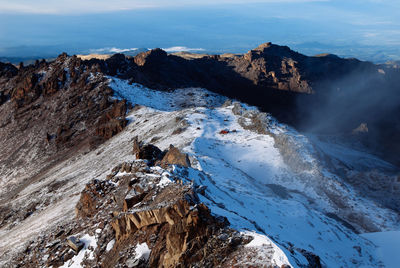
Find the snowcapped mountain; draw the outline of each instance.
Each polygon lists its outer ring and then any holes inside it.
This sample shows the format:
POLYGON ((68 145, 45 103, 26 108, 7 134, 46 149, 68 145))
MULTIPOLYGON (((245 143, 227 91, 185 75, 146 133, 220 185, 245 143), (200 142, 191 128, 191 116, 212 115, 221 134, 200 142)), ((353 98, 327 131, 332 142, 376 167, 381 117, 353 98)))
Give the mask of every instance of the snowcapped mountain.
MULTIPOLYGON (((3 101, 1 107, 1 132, 5 139, 0 166, 0 191, 1 207, 0 236, 1 266, 124 267, 162 266, 171 267, 250 267, 393 267, 396 256, 381 254, 387 244, 378 239, 390 231, 395 239, 400 229, 400 185, 398 168, 382 159, 360 144, 337 136, 302 133, 255 107, 199 87, 188 87, 154 90, 125 77, 133 68, 124 58, 112 72, 113 59, 105 64, 111 69, 105 76, 102 64, 86 65, 75 58, 64 55, 52 63, 39 63, 15 81, 15 73, 1 79, 3 101), (33 126, 20 126, 21 122, 38 122, 33 126), (18 139, 24 142, 17 148, 18 139), (8 88, 22 89, 14 92, 8 88)), ((139 66, 143 59, 142 55, 134 60, 139 66)), ((149 81, 142 76, 135 80, 149 81)))

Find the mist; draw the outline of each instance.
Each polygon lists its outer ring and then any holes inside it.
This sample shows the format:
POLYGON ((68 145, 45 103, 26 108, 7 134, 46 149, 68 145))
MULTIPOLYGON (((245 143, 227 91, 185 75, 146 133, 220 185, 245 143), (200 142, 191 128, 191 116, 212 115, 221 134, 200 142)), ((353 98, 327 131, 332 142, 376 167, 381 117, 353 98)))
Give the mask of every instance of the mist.
POLYGON ((297 108, 301 114, 300 127, 304 132, 321 135, 339 135, 360 142, 368 148, 376 152, 396 165, 400 166, 400 158, 397 154, 400 150, 400 70, 386 66, 376 66, 366 69, 359 69, 336 80, 326 81, 319 81, 316 92, 311 98, 298 98, 297 108))

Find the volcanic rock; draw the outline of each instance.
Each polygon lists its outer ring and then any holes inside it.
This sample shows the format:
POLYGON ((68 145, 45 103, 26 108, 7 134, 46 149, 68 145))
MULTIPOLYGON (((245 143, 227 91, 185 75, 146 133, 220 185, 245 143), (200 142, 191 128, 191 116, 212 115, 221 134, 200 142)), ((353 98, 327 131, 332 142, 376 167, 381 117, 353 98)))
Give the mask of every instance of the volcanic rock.
MULTIPOLYGON (((71 57, 63 54, 54 61, 49 63, 45 61, 24 67, 17 71, 12 67, 7 65, 11 75, 0 76, 0 134, 2 138, 0 146, 0 169, 4 172, 18 170, 18 174, 9 178, 13 186, 4 191, 10 199, 22 189, 17 185, 28 185, 35 179, 35 175, 45 171, 53 165, 81 152, 90 150, 123 130, 127 123, 125 117, 128 107, 127 101, 116 100, 112 98, 114 93, 107 83, 107 79, 102 73, 96 72, 96 66, 92 66, 73 56, 71 57)), ((20 209, 25 212, 25 207, 20 209)))
POLYGON ((180 152, 180 150, 172 145, 170 145, 169 149, 161 161, 161 165, 180 165, 185 167, 189 167, 190 166, 190 162, 187 154, 183 153, 180 152))
POLYGON ((18 69, 13 65, 8 63, 4 63, 0 62, 0 77, 4 77, 11 78, 18 74, 18 69))

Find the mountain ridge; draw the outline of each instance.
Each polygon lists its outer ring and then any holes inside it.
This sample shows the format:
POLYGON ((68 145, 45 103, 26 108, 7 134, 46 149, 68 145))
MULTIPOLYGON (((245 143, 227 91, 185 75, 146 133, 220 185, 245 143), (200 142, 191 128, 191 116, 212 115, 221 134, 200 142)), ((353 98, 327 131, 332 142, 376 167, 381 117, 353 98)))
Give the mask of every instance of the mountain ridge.
MULTIPOLYGON (((360 124, 367 124, 369 132, 362 136, 362 143, 386 158, 394 164, 399 165, 400 159, 391 147, 400 148, 400 140, 395 139, 400 128, 400 122, 391 116, 399 111, 398 97, 399 70, 383 65, 378 65, 353 59, 344 59, 337 57, 309 57, 293 51, 289 47, 266 43, 242 55, 205 55, 188 59, 156 49, 140 53, 133 57, 116 54, 104 60, 92 58, 88 60, 74 59, 87 68, 94 68, 106 75, 116 76, 158 90, 168 90, 187 87, 202 87, 223 95, 260 107, 263 111, 271 113, 281 121, 292 125, 304 131, 350 135, 360 124), (387 143, 388 137, 392 137, 392 144, 387 143)), ((2 89, 0 96, 3 102, 10 98, 10 93, 2 89)), ((11 76, 16 75, 17 69, 8 64, 8 69, 12 68, 11 76)))
MULTIPOLYGON (((149 257, 152 263, 163 263, 158 257, 164 241, 170 243, 164 264, 172 267, 189 260, 184 251, 192 245, 216 253, 215 241, 230 241, 242 237, 241 243, 228 245, 221 257, 208 259, 200 256, 199 263, 248 265, 247 258, 277 266, 310 267, 333 266, 339 263, 347 268, 353 265, 377 267, 383 266, 372 245, 358 234, 368 232, 394 231, 399 220, 399 168, 373 154, 360 144, 375 127, 370 124, 361 124, 346 136, 301 133, 285 123, 296 122, 293 115, 304 97, 309 105, 332 92, 324 85, 331 83, 337 97, 345 88, 337 91, 337 78, 351 70, 359 75, 340 82, 356 81, 366 75, 374 76, 366 84, 379 83, 390 85, 385 79, 396 79, 396 71, 368 63, 331 57, 310 58, 284 47, 267 43, 243 55, 207 56, 185 59, 158 49, 129 58, 119 53, 105 60, 91 59, 86 61, 63 53, 53 62, 41 61, 29 66, 1 65, 0 90, 2 96, 0 133, 2 137, 0 156, 0 250, 5 253, 0 259, 2 265, 29 265, 33 262, 40 266, 53 265, 105 265, 110 261, 116 265, 148 265, 149 257), (204 220, 214 221, 213 215, 226 217, 233 229, 250 235, 221 236, 205 235, 202 228, 186 229, 193 221, 185 216, 197 218, 191 209, 201 203, 213 213, 198 220, 202 227, 204 220), (163 197, 164 184, 179 191, 194 191, 200 202, 186 204, 183 212, 163 197), (167 218, 156 213, 182 219, 181 234, 167 218), (105 224, 81 218, 82 207, 105 224), (160 201, 148 206, 143 202, 144 192, 160 201), (77 242, 79 237, 82 243, 70 248, 64 239, 77 242), (142 191, 145 184, 157 184, 150 192, 142 191), (136 224, 143 220, 157 222, 157 226, 136 224), (156 229, 162 230, 159 244, 155 243, 156 229), (133 241, 126 243, 120 238, 126 234, 133 241), (157 211, 163 205, 171 214, 157 211), (264 103, 261 109, 250 104, 264 103), (60 235, 60 226, 69 231, 60 235), (171 151, 167 159, 161 159, 167 151, 171 151), (135 213, 126 215, 128 207, 135 213), (164 178, 164 171, 171 174, 164 178)), ((395 131, 397 118, 386 118, 395 131)), ((395 136, 387 140, 395 153, 395 136)), ((364 92, 363 88, 352 92, 359 97, 364 92)), ((304 112, 296 117, 304 119, 304 112)))

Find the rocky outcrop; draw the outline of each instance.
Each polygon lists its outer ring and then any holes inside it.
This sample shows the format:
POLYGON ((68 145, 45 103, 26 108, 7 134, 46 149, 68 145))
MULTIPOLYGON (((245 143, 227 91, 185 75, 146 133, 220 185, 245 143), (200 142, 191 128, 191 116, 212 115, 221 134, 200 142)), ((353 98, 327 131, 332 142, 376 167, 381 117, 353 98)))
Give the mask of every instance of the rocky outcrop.
POLYGON ((18 69, 13 65, 9 63, 4 63, 0 62, 0 77, 4 77, 11 78, 18 74, 18 69))
POLYGON ((242 57, 234 57, 228 61, 230 66, 233 66, 236 71, 251 81, 254 85, 262 87, 306 93, 312 93, 313 91, 312 87, 304 71, 299 66, 299 61, 304 60, 306 57, 289 49, 288 47, 274 45, 270 43, 265 43, 243 55, 242 57))
POLYGON ((177 148, 172 145, 170 145, 169 149, 163 152, 157 147, 152 144, 146 144, 142 142, 139 142, 137 137, 135 137, 133 143, 133 154, 135 155, 136 159, 140 159, 147 160, 150 165, 156 164, 165 167, 169 165, 177 165, 185 167, 190 167, 190 162, 187 154, 183 153, 177 148))
POLYGON ((143 52, 134 57, 134 61, 138 66, 143 67, 148 67, 152 65, 154 66, 155 65, 164 61, 168 56, 166 52, 161 49, 157 48, 146 52, 143 52))
POLYGON ((129 103, 113 98, 114 93, 108 85, 108 80, 101 72, 99 65, 85 63, 76 57, 61 54, 54 62, 39 61, 32 65, 22 67, 18 70, 8 66, 10 79, 5 76, 0 77, 0 134, 2 138, 0 142, 0 168, 4 173, 18 170, 19 174, 15 176, 16 182, 10 176, 13 186, 9 188, 8 198, 18 194, 20 185, 29 184, 29 180, 33 180, 35 175, 45 170, 57 162, 63 160, 76 153, 90 150, 123 130, 127 123, 125 117, 129 103))
MULTIPOLYGON (((314 93, 324 89, 318 87, 322 81, 331 81, 357 71, 376 72, 377 68, 373 64, 352 59, 344 59, 337 57, 309 57, 296 52, 285 46, 281 46, 269 43, 265 43, 243 55, 233 55, 229 56, 219 55, 204 55, 188 59, 169 54, 160 49, 156 49, 141 53, 136 56, 131 60, 129 71, 119 74, 123 77, 128 78, 135 82, 159 89, 166 88, 178 88, 190 86, 198 86, 217 91, 229 96, 234 91, 236 97, 246 97, 236 90, 240 87, 246 86, 253 94, 258 94, 260 89, 264 91, 279 90, 303 93, 314 93)), ((249 96, 246 101, 251 103, 256 100, 249 96)))
POLYGON ((181 153, 180 150, 172 145, 170 145, 169 149, 161 161, 161 165, 165 166, 166 165, 178 165, 186 167, 188 167, 190 166, 190 162, 187 154, 181 153))
POLYGON ((41 235, 38 239, 27 244, 23 254, 19 255, 13 262, 21 267, 39 266, 43 267, 78 264, 73 258, 79 253, 83 258, 81 265, 85 267, 231 267, 245 267, 249 260, 256 256, 259 262, 275 267, 270 261, 270 256, 259 255, 250 247, 244 247, 253 239, 230 228, 225 218, 213 216, 208 208, 201 203, 191 184, 181 184, 183 178, 173 172, 171 168, 166 169, 150 166, 143 159, 117 165, 104 180, 94 180, 86 185, 76 206, 76 221, 55 228, 41 235))
POLYGON ((213 236, 218 229, 223 227, 227 223, 222 222, 211 216, 210 212, 207 207, 199 203, 195 193, 189 188, 174 184, 166 187, 157 197, 155 201, 149 203, 148 197, 144 196, 142 200, 143 204, 127 210, 111 223, 115 231, 117 243, 123 244, 131 236, 138 231, 157 230, 156 235, 161 236, 153 245, 149 261, 149 267, 173 267, 190 265, 207 257, 202 253, 199 252, 204 246, 209 238, 213 236))
POLYGON ((137 137, 134 138, 133 147, 133 154, 135 155, 136 159, 142 159, 147 160, 152 164, 162 158, 164 154, 159 148, 151 144, 144 144, 143 142, 139 142, 137 138, 137 137))

